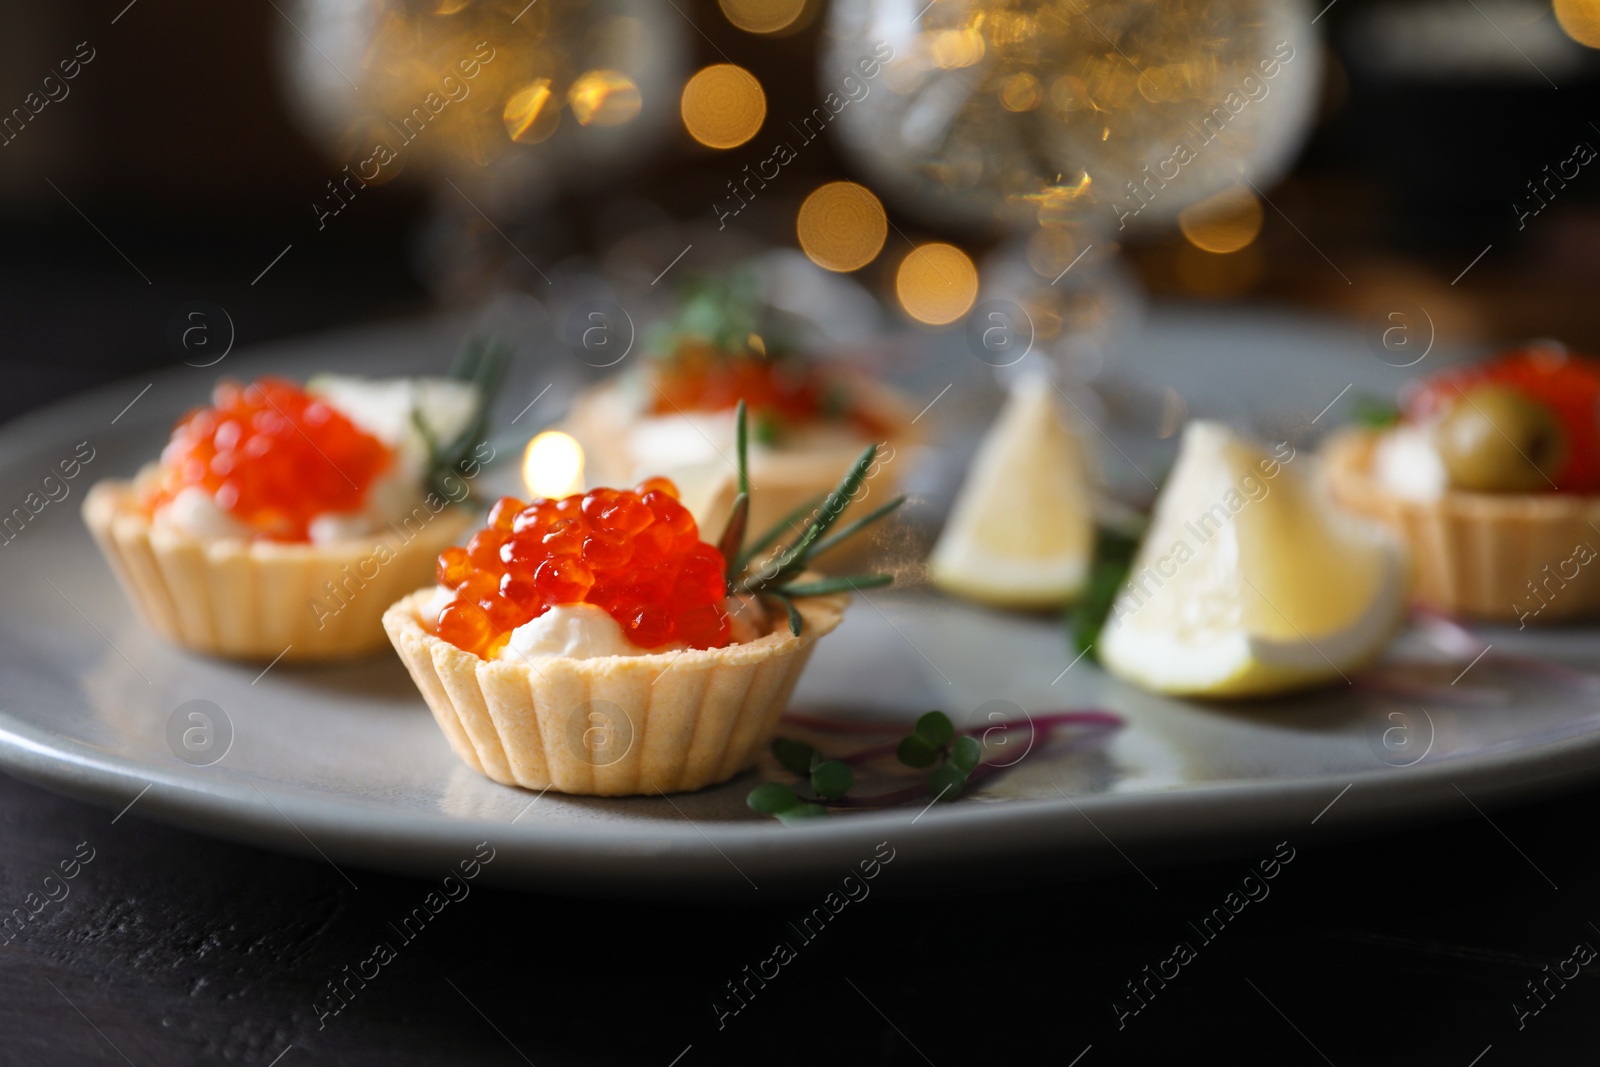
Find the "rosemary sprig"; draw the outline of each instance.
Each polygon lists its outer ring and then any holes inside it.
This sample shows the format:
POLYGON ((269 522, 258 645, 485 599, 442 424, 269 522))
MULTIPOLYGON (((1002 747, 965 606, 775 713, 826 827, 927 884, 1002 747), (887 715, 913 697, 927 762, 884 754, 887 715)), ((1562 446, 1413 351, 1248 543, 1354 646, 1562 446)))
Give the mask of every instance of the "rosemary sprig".
POLYGON ((813 497, 801 504, 763 534, 745 547, 733 564, 735 572, 744 570, 755 557, 770 547, 783 536, 786 531, 793 529, 800 520, 817 509, 827 497, 825 493, 813 497))
MULTIPOLYGON (((749 495, 742 492, 735 498, 727 524, 719 541, 718 548, 725 561, 735 560, 740 554, 748 523, 749 495)), ((731 592, 734 578, 733 563, 725 562, 725 576, 731 592)))
POLYGON ((450 481, 470 454, 484 439, 487 431, 490 405, 509 361, 510 347, 499 338, 471 338, 465 344, 451 367, 450 377, 475 385, 477 393, 477 406, 473 417, 465 428, 450 442, 441 442, 418 410, 413 407, 412 420, 428 447, 426 479, 429 489, 448 498, 454 496, 450 481))
POLYGON ((775 555, 761 571, 747 577, 743 583, 745 591, 752 592, 779 584, 803 571, 816 542, 839 518, 864 481, 876 455, 876 443, 867 446, 837 486, 832 490, 795 539, 775 555))
POLYGON ((895 498, 859 519, 854 521, 824 540, 820 541, 811 549, 810 556, 815 557, 824 554, 893 511, 903 504, 906 498, 902 496, 895 498))
POLYGON ((748 429, 747 408, 744 400, 740 398, 737 405, 736 416, 736 447, 738 482, 738 494, 747 498, 751 489, 748 476, 748 429))
POLYGON ((748 414, 743 399, 736 408, 737 467, 739 491, 718 546, 726 562, 725 579, 729 595, 753 595, 775 601, 784 607, 792 635, 800 636, 804 621, 793 601, 796 597, 815 596, 886 585, 894 581, 891 574, 868 574, 799 581, 813 557, 831 549, 893 512, 905 501, 901 496, 849 524, 827 540, 821 538, 832 528, 862 486, 876 458, 877 445, 869 445, 821 503, 791 513, 747 548, 745 542, 750 494, 748 471, 748 414), (782 539, 808 510, 811 516, 789 542, 755 568, 754 557, 782 539))
POLYGON ((885 574, 875 574, 850 577, 830 577, 807 582, 793 582, 784 587, 785 595, 795 597, 826 595, 888 585, 892 583, 894 576, 885 574))
POLYGON ((748 522, 750 488, 747 473, 748 433, 745 401, 740 398, 736 412, 736 445, 738 480, 738 493, 731 508, 730 515, 718 545, 719 550, 724 560, 725 580, 731 593, 733 586, 735 561, 742 555, 748 522))
POLYGON ((787 593, 774 592, 769 594, 771 598, 779 602, 785 609, 789 626, 792 634, 797 637, 801 634, 803 626, 803 620, 796 605, 787 593))

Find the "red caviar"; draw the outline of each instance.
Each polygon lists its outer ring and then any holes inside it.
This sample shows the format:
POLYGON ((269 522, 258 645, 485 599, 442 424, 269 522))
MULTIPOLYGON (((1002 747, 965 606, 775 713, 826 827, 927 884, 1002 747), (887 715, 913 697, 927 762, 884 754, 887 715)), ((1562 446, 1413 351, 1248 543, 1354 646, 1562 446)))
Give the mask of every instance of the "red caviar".
POLYGON ((221 508, 268 539, 307 541, 310 521, 320 514, 358 511, 364 507, 369 487, 393 462, 393 453, 385 444, 360 429, 336 409, 288 380, 265 376, 250 385, 224 380, 215 387, 212 406, 195 409, 178 422, 162 454, 158 486, 145 502, 152 509, 169 501, 184 489, 195 485, 209 492, 221 508))
POLYGON ((486 527, 474 534, 465 547, 448 548, 438 557, 437 582, 456 593, 437 619, 438 636, 464 650, 491 659, 504 647, 511 631, 560 604, 596 604, 614 618, 632 643, 647 650, 678 642, 697 648, 721 647, 729 642, 730 624, 722 605, 726 595, 723 558, 716 547, 701 541, 693 515, 678 502, 678 491, 670 480, 655 477, 631 491, 601 488, 557 500, 502 498, 490 510, 486 527))
POLYGON ((1547 407, 1563 427, 1567 437, 1569 456, 1565 469, 1554 478, 1558 491, 1600 493, 1600 362, 1551 347, 1528 347, 1509 351, 1489 363, 1441 373, 1426 380, 1405 398, 1404 412, 1411 420, 1424 421, 1449 409, 1470 388, 1487 383, 1508 386, 1547 407))
POLYGON ((808 362, 767 357, 754 353, 728 354, 700 346, 687 346, 675 353, 662 371, 653 402, 653 413, 664 414, 686 411, 731 411, 742 398, 754 416, 773 418, 792 425, 833 418, 851 421, 869 435, 878 435, 886 428, 867 411, 851 403, 843 382, 833 380, 822 369, 808 362))

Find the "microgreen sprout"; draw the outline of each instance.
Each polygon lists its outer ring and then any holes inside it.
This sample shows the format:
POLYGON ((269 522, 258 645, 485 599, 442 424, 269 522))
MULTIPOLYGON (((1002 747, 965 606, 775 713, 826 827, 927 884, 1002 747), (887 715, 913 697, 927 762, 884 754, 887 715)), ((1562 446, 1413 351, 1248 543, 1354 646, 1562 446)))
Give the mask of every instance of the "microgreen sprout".
MULTIPOLYGON (((1017 763, 1032 750, 1038 737, 1065 726, 1088 726, 1096 734, 1121 726, 1121 718, 1101 711, 1070 711, 1027 715, 1024 720, 986 723, 959 730, 943 712, 935 710, 921 716, 908 734, 893 742, 875 745, 832 758, 805 741, 781 736, 772 741, 771 753, 783 769, 796 776, 796 783, 766 782, 750 792, 746 802, 752 810, 791 823, 824 815, 831 809, 881 809, 931 797, 940 803, 956 800, 972 783, 1017 763), (870 796, 850 796, 857 775, 853 767, 892 756, 903 766, 917 772, 914 785, 870 796), (997 736, 996 746, 1009 748, 1002 760, 985 763, 983 739, 997 736), (1008 735, 1021 729, 1029 732, 1028 743, 1021 756, 1011 756, 1008 735)), ((790 717, 798 724, 809 728, 855 735, 878 732, 874 727, 803 717, 790 717)))

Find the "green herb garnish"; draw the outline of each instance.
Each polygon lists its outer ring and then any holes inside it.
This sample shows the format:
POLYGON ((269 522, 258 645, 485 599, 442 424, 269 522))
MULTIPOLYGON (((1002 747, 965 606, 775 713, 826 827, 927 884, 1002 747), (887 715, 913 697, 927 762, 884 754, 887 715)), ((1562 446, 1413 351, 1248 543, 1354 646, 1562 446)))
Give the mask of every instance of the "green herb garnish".
POLYGON ((1401 421, 1401 414, 1397 406, 1390 402, 1373 396, 1358 394, 1352 401, 1352 410, 1351 419, 1357 425, 1372 429, 1383 429, 1395 425, 1401 421))
POLYGON ((1094 656, 1092 650, 1111 611, 1115 600, 1129 573, 1140 543, 1140 538, 1129 533, 1107 527, 1098 527, 1085 590, 1077 605, 1071 611, 1071 638, 1076 651, 1094 656))
POLYGON ((739 492, 718 545, 726 562, 725 580, 730 595, 757 595, 784 606, 793 635, 801 635, 802 617, 792 601, 795 597, 818 596, 891 584, 893 575, 868 574, 800 580, 813 559, 896 510, 905 500, 900 496, 824 539, 860 489, 876 457, 877 444, 869 445, 842 478, 839 484, 815 506, 796 511, 757 539, 750 549, 744 546, 749 503, 748 450, 748 417, 743 399, 736 408, 737 460, 739 492), (795 534, 790 532, 809 510, 810 516, 795 534), (755 556, 780 543, 785 542, 758 561, 755 556))
POLYGON ((496 338, 470 338, 451 366, 450 377, 474 385, 477 393, 477 406, 472 419, 461 433, 450 442, 440 442, 416 408, 412 409, 412 422, 423 438, 428 450, 426 483, 431 490, 449 499, 454 499, 457 471, 465 469, 468 456, 486 437, 491 402, 509 361, 510 346, 496 338))
POLYGON ((966 786, 968 777, 977 766, 982 750, 977 740, 969 735, 957 736, 952 722, 943 712, 934 710, 918 718, 912 733, 900 742, 895 753, 901 763, 917 769, 932 768, 927 779, 927 792, 940 802, 955 800, 966 786))
MULTIPOLYGON (((772 743, 771 752, 785 769, 799 776, 815 797, 806 799, 792 785, 776 782, 765 783, 752 790, 746 800, 750 809, 788 822, 825 814, 827 806, 871 806, 878 802, 898 803, 906 800, 905 791, 853 801, 846 796, 854 784, 854 772, 846 760, 830 759, 805 742, 779 736, 772 743)), ((911 733, 894 745, 895 755, 901 764, 926 773, 923 783, 927 795, 939 802, 954 801, 964 790, 980 762, 983 746, 969 733, 958 734, 948 715, 936 710, 919 717, 911 733)))
POLYGON ((781 441, 783 434, 782 426, 778 417, 771 412, 762 412, 757 416, 754 434, 757 441, 764 446, 771 447, 778 445, 781 441))
POLYGON ((759 338, 765 355, 775 356, 788 351, 781 329, 774 323, 760 292, 759 279, 753 270, 740 268, 718 275, 692 276, 683 284, 676 314, 657 328, 649 338, 649 349, 660 357, 671 358, 686 344, 699 343, 724 354, 735 355, 751 353, 751 336, 759 338))

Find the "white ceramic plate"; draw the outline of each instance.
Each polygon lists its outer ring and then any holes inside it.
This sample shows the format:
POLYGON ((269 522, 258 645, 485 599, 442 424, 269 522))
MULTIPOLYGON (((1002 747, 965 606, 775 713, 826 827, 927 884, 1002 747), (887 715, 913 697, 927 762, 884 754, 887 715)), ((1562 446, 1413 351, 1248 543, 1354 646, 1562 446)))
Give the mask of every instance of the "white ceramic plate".
MULTIPOLYGON (((110 808, 326 859, 357 884, 365 867, 429 873, 468 857, 483 840, 496 849, 488 876, 525 887, 634 894, 774 892, 836 879, 888 840, 903 879, 1005 879, 1044 866, 1085 871, 1214 852, 1242 839, 1341 827, 1353 833, 1574 785, 1600 769, 1600 719, 1592 693, 1503 666, 1499 653, 1518 650, 1576 664, 1596 634, 1485 632, 1496 649, 1451 689, 1460 667, 1409 635, 1395 655, 1441 659, 1418 676, 1460 701, 1417 700, 1355 686, 1267 704, 1204 707, 1145 695, 1074 659, 1056 621, 988 613, 915 589, 873 592, 818 649, 794 702, 797 709, 843 717, 870 715, 908 721, 931 707, 975 723, 999 700, 1029 712, 1091 706, 1122 714, 1127 727, 1095 746, 1041 746, 974 796, 954 805, 835 816, 793 829, 753 815, 742 804, 759 773, 693 796, 602 800, 526 793, 485 780, 455 760, 396 658, 329 667, 240 666, 166 647, 131 616, 76 512, 90 480, 128 474, 157 451, 174 417, 204 399, 217 373, 401 372, 440 367, 458 338, 458 324, 432 322, 261 351, 207 371, 180 369, 101 390, 19 420, 0 432, 0 513, 23 504, 52 468, 86 440, 96 453, 63 500, 48 503, 0 552, 0 763, 15 774, 110 808), (215 765, 194 768, 174 756, 167 733, 175 709, 194 699, 216 704, 231 725, 232 745, 215 765)), ((1402 374, 1373 358, 1358 336, 1288 317, 1163 313, 1110 372, 1130 396, 1173 389, 1193 412, 1301 434, 1346 383, 1387 395, 1402 374)), ((925 470, 957 470, 982 408, 987 371, 955 341, 913 367, 912 386, 930 397, 954 380, 937 438, 950 450, 925 470)), ((1172 442, 1129 431, 1110 454, 1113 481, 1137 483, 1133 462, 1154 473, 1172 442)), ((502 426, 552 377, 551 364, 524 357, 501 399, 502 426)), ((552 408, 543 400, 517 427, 531 431, 552 408)), ((1109 428, 1116 412, 1092 412, 1109 428)))

